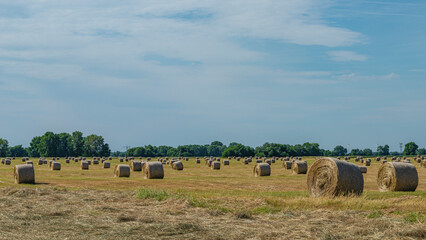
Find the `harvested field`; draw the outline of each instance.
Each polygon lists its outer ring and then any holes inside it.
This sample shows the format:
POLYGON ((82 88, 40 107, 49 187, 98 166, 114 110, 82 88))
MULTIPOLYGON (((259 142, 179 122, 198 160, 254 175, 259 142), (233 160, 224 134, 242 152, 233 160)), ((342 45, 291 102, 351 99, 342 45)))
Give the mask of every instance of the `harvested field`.
MULTIPOLYGON (((415 192, 379 192, 377 185, 377 171, 382 163, 374 161, 368 168, 368 172, 364 175, 364 193, 359 197, 309 198, 306 185, 307 175, 293 175, 291 170, 283 169, 281 160, 271 164, 271 177, 259 178, 253 177, 253 162, 247 165, 232 159, 230 165, 214 171, 202 164, 196 164, 195 158, 185 162, 184 171, 176 171, 164 164, 164 179, 144 179, 142 172, 133 172, 129 178, 113 178, 113 169, 120 161, 114 158, 111 162, 111 169, 105 169, 100 165, 91 165, 89 170, 80 170, 80 163, 63 164, 61 171, 51 171, 47 165, 34 165, 36 184, 14 184, 13 167, 21 161, 15 160, 9 165, 0 165, 0 239, 187 239, 371 239, 421 239, 426 237, 425 219, 426 211, 426 170, 417 163, 412 163, 418 168, 419 184, 415 192)), ((310 167, 315 159, 304 157, 310 167)))

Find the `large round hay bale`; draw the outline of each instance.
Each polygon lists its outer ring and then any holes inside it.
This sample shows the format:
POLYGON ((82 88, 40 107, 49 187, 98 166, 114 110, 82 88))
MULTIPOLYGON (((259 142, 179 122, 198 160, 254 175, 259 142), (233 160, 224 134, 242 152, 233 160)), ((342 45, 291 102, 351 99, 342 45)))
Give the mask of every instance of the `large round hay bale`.
POLYGON ((363 193, 364 180, 361 172, 358 166, 352 163, 345 161, 341 161, 334 158, 321 158, 316 160, 310 168, 307 175, 307 186, 309 195, 314 197, 327 196, 333 196, 353 194, 359 195, 363 193))
POLYGON ((130 169, 133 171, 142 171, 142 162, 138 161, 131 161, 130 165, 130 169))
POLYGON ((43 160, 41 159, 38 160, 38 165, 43 165, 43 160))
POLYGON ((271 168, 269 164, 267 163, 257 163, 253 170, 253 173, 255 177, 262 176, 270 176, 271 174, 271 168))
POLYGON ((114 171, 114 177, 130 177, 130 171, 131 171, 129 166, 128 165, 120 164, 118 165, 116 165, 114 171))
POLYGON ((364 166, 370 166, 371 165, 371 161, 368 161, 368 160, 364 162, 364 166))
POLYGON ((106 168, 110 168, 110 162, 108 161, 104 161, 103 164, 103 166, 101 167, 106 168))
POLYGON ((70 163, 70 160, 68 159, 65 160, 66 163, 70 163))
POLYGON ((177 170, 183 170, 184 167, 182 162, 180 161, 176 161, 172 163, 172 169, 177 170))
POLYGON ((22 183, 35 183, 35 176, 34 169, 32 164, 23 164, 21 165, 16 165, 14 168, 14 173, 15 183, 19 184, 22 183))
POLYGON ((89 168, 89 163, 86 161, 81 161, 80 164, 81 169, 84 170, 88 170, 89 168))
POLYGON ((59 162, 53 162, 51 165, 51 170, 59 170, 57 171, 61 170, 61 163, 59 162))
POLYGON ((365 166, 361 166, 359 167, 361 172, 362 173, 367 173, 367 167, 365 166))
POLYGON ((143 169, 143 174, 145 179, 163 179, 164 177, 164 170, 163 166, 161 162, 148 162, 144 164, 143 169))
POLYGON ((200 159, 196 159, 196 164, 200 164, 200 159))
POLYGON ((4 164, 6 165, 10 165, 11 164, 11 160, 10 159, 6 159, 4 164))
POLYGON ((99 160, 93 160, 93 165, 98 165, 99 164, 99 160))
POLYGON ((292 162, 290 161, 284 161, 283 164, 283 168, 287 169, 291 169, 292 165, 292 162))
POLYGON ((228 160, 223 160, 223 165, 230 165, 230 161, 228 160))
POLYGON ((243 159, 243 162, 242 160, 243 164, 247 165, 249 163, 248 159, 243 159))
POLYGON ((292 163, 292 170, 294 174, 306 174, 308 169, 308 166, 306 161, 296 161, 292 163))
POLYGON ((220 167, 221 163, 217 161, 213 161, 211 164, 211 169, 214 170, 220 170, 220 167))
POLYGON ((418 174, 415 166, 409 163, 397 162, 389 162, 384 164, 379 168, 377 181, 378 185, 380 191, 415 191, 418 185, 418 174))

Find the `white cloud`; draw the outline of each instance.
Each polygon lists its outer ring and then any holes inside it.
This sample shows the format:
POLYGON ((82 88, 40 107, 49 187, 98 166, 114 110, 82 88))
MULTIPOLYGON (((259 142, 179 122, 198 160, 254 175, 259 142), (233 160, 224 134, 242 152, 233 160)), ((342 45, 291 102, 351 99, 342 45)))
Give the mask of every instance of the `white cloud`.
POLYGON ((344 62, 345 61, 365 61, 369 58, 365 55, 362 55, 354 52, 352 51, 331 51, 327 53, 331 58, 334 61, 344 62))
POLYGON ((359 81, 366 81, 383 80, 387 80, 398 79, 399 77, 399 75, 395 73, 391 73, 384 75, 358 75, 354 73, 350 73, 348 74, 336 75, 335 78, 340 80, 359 81))

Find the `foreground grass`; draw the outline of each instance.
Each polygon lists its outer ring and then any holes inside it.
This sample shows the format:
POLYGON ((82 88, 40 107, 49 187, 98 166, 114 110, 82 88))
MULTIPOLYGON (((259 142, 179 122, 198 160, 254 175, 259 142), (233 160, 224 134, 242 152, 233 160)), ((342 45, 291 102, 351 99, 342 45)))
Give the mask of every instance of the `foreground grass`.
POLYGON ((222 208, 215 199, 201 198, 177 191, 142 188, 135 191, 108 191, 88 189, 78 190, 71 190, 67 188, 2 188, 0 192, 0 239, 164 239, 382 239, 424 239, 426 235, 424 213, 416 211, 393 214, 384 211, 356 210, 300 209, 291 210, 272 207, 260 199, 242 206, 231 198, 226 199, 227 209, 222 208))

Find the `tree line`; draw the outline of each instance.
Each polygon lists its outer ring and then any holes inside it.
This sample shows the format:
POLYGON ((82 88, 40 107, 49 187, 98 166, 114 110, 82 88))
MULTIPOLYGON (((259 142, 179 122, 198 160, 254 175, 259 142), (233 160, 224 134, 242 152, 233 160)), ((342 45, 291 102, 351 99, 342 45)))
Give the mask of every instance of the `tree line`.
POLYGON ((82 132, 76 131, 71 134, 67 133, 62 133, 56 134, 52 132, 47 132, 43 135, 34 137, 30 143, 30 146, 25 148, 21 145, 17 145, 12 147, 8 147, 8 140, 0 138, 0 157, 56 157, 79 156, 87 157, 100 156, 110 156, 111 152, 108 144, 104 142, 104 138, 94 134, 84 137, 82 132))
POLYGON ((312 156, 381 156, 392 155, 396 156, 401 154, 408 155, 426 155, 426 149, 422 148, 419 149, 417 144, 411 142, 406 144, 403 153, 395 152, 389 152, 389 145, 378 146, 375 152, 369 148, 363 149, 352 149, 349 153, 346 147, 339 145, 332 150, 321 149, 318 143, 308 143, 294 145, 273 143, 266 143, 255 148, 234 142, 230 143, 228 147, 219 141, 215 141, 210 144, 202 145, 187 145, 179 146, 175 148, 170 146, 155 146, 149 145, 138 147, 130 148, 125 152, 115 152, 111 155, 118 157, 118 156, 149 157, 161 157, 165 156, 184 157, 207 156, 223 157, 236 156, 246 157, 251 156, 265 157, 312 156))
POLYGON ((211 156, 220 157, 238 156, 245 157, 253 156, 264 157, 313 156, 365 156, 408 155, 426 155, 426 148, 421 148, 414 142, 406 143, 403 153, 389 151, 389 145, 377 146, 376 152, 369 148, 363 149, 353 149, 349 152, 346 148, 341 145, 336 146, 333 150, 329 150, 321 149, 318 143, 308 143, 294 145, 274 143, 266 143, 255 148, 234 142, 231 143, 227 146, 219 141, 213 141, 212 143, 203 145, 184 145, 176 147, 166 146, 157 146, 147 145, 139 147, 130 148, 124 152, 118 151, 111 153, 109 146, 104 140, 103 136, 91 135, 83 138, 83 133, 76 131, 71 134, 65 133, 56 134, 52 132, 47 132, 43 135, 34 137, 31 142, 29 147, 24 148, 20 145, 9 147, 7 140, 0 138, 0 157, 22 157, 26 156, 33 157, 55 157, 78 156, 89 157, 98 156, 131 157, 162 157, 166 156, 179 157, 211 156))

